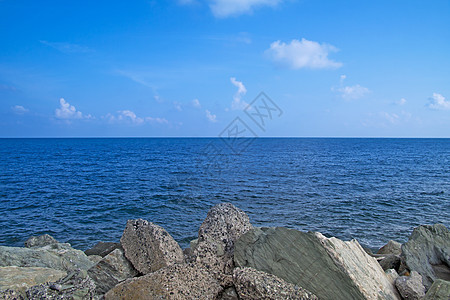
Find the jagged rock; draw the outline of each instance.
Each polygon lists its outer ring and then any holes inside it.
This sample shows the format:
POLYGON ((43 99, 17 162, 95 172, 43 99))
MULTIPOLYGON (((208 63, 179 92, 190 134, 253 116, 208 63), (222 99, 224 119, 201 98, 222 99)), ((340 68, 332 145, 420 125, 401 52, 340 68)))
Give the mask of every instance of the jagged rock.
POLYGON ((386 270, 391 269, 399 270, 401 263, 401 257, 397 255, 394 255, 390 254, 392 255, 387 255, 387 256, 378 261, 383 270, 386 271, 386 270))
POLYGON ((239 300, 239 298, 237 294, 236 290, 234 286, 224 289, 224 290, 221 295, 220 294, 219 300, 239 300))
POLYGON ((115 249, 101 260, 94 266, 88 270, 88 275, 92 278, 96 285, 96 293, 99 295, 104 294, 120 282, 133 277, 137 275, 138 273, 124 255, 123 251, 120 249, 115 249))
POLYGON ((445 265, 450 266, 450 232, 443 224, 436 224, 434 225, 423 225, 415 228, 408 241, 402 245, 402 254, 404 257, 406 265, 411 271, 416 271, 421 275, 424 286, 429 289, 436 278, 439 278, 433 269, 433 265, 445 265))
POLYGON ((90 255, 89 254, 88 259, 91 261, 95 264, 97 264, 102 258, 101 256, 97 255, 90 255))
POLYGON ((8 289, 25 291, 29 287, 51 281, 55 281, 67 275, 64 271, 47 268, 35 267, 22 267, 10 266, 8 267, 0 267, 0 290, 8 289))
POLYGON ((256 228, 241 236, 236 242, 234 257, 237 267, 251 267, 261 271, 275 275, 287 281, 310 291, 320 299, 400 299, 396 289, 389 281, 376 259, 367 255, 356 240, 345 242, 335 238, 327 238, 319 233, 306 233, 295 230, 278 227, 276 228, 256 228))
POLYGON ((116 249, 122 248, 120 243, 108 242, 99 242, 93 247, 85 251, 85 254, 89 256, 93 255, 97 255, 99 256, 104 257, 116 249))
POLYGON ((47 234, 43 234, 45 235, 36 236, 32 236, 24 243, 26 248, 38 247, 42 247, 53 244, 58 243, 58 241, 51 236, 47 234))
POLYGON ((231 274, 234 267, 233 258, 235 241, 243 234, 253 227, 250 222, 248 216, 241 210, 230 203, 221 203, 211 208, 204 221, 200 227, 198 235, 198 240, 191 242, 193 261, 200 264, 210 270, 221 282, 225 287, 229 284, 222 280, 227 277, 222 275, 231 274))
POLYGON ((420 300, 424 298, 425 294, 425 288, 422 283, 422 277, 416 271, 412 271, 410 276, 401 276, 397 278, 395 284, 403 299, 420 300))
POLYGON ((450 299, 450 282, 444 280, 438 279, 436 280, 435 280, 433 284, 426 294, 424 300, 446 300, 450 299))
POLYGON ((82 251, 74 249, 69 244, 57 243, 41 247, 26 248, 16 247, 8 247, 0 246, 0 266, 38 267, 42 267, 65 271, 70 271, 78 268, 86 270, 94 265, 82 251))
POLYGON ((26 297, 25 293, 19 292, 15 290, 8 289, 6 290, 0 290, 0 300, 25 300, 26 298, 26 297))
POLYGON ((380 248, 377 252, 377 254, 385 254, 400 255, 401 253, 401 247, 402 245, 400 243, 393 240, 390 240, 387 244, 380 248))
POLYGON ((213 278, 209 272, 192 264, 176 264, 160 269, 153 273, 148 274, 144 276, 127 280, 117 285, 105 294, 105 300, 122 299, 126 300, 143 299, 216 299, 222 291, 222 289, 218 282, 213 278))
POLYGON ((394 269, 389 269, 385 271, 386 276, 391 284, 394 285, 396 280, 399 276, 396 270, 394 269))
POLYGON ((304 300, 311 299, 318 299, 315 295, 308 291, 291 283, 289 283, 281 279, 274 275, 270 274, 250 268, 235 268, 233 276, 234 282, 239 298, 243 300, 276 299, 300 299, 304 300))
POLYGON ((34 286, 28 289, 26 292, 28 299, 71 299, 75 300, 88 299, 95 299, 95 284, 92 279, 88 276, 86 271, 77 269, 73 271, 63 278, 55 282, 50 282, 34 286))
POLYGON ((159 226, 139 218, 138 220, 128 220, 123 234, 121 240, 122 248, 123 246, 127 258, 140 273, 147 274, 153 272, 159 269, 175 263, 183 262, 184 260, 183 252, 178 244, 166 230, 159 226))

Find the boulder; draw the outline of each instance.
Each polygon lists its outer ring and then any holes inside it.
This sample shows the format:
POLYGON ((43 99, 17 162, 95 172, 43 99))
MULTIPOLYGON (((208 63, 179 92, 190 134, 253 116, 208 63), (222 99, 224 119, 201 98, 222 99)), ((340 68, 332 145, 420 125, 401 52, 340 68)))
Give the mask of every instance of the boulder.
POLYGON ((276 299, 318 299, 315 295, 300 287, 296 286, 281 279, 274 275, 270 274, 251 268, 245 267, 247 268, 235 268, 233 275, 233 279, 239 298, 243 300, 276 299))
POLYGON ((97 255, 99 256, 104 257, 116 249, 122 248, 120 243, 108 242, 99 242, 93 247, 85 251, 85 254, 89 256, 93 255, 97 255))
POLYGON ((400 243, 393 240, 390 240, 387 244, 380 248, 377 252, 377 254, 385 254, 400 255, 401 253, 401 247, 402 245, 400 243))
POLYGON ((433 284, 427 292, 424 299, 427 300, 446 300, 450 299, 450 282, 444 280, 439 279, 435 280, 433 284))
POLYGON ((50 282, 43 284, 37 285, 27 289, 26 293, 27 299, 71 299, 75 300, 88 299, 95 299, 95 284, 92 279, 88 276, 86 271, 77 269, 71 272, 66 276, 55 282, 50 282))
POLYGON ((105 294, 105 300, 122 299, 126 300, 143 299, 216 299, 222 291, 221 286, 207 271, 192 264, 176 264, 168 266, 157 271, 143 276, 127 280, 117 285, 105 294))
POLYGON ((178 244, 166 230, 159 226, 141 219, 135 220, 128 220, 123 234, 121 240, 122 247, 124 248, 126 258, 132 263, 136 270, 144 274, 150 273, 172 264, 183 262, 184 260, 183 252, 178 244))
POLYGON ((441 265, 443 269, 446 266, 450 266, 450 232, 443 224, 436 224, 434 225, 424 225, 416 227, 406 243, 402 245, 402 252, 407 268, 412 271, 416 271, 421 275, 424 286, 428 289, 430 288, 435 279, 439 278, 439 272, 437 275, 432 265, 441 265))
POLYGON ((391 255, 388 255, 378 261, 383 270, 385 271, 389 269, 392 269, 399 270, 401 263, 401 257, 397 255, 391 255))
MULTIPOLYGON (((198 240, 191 242, 193 261, 200 264, 204 267, 208 269, 218 278, 222 277, 221 281, 223 281, 223 274, 227 274, 231 275, 234 267, 233 259, 234 249, 234 243, 238 238, 249 230, 253 228, 247 215, 241 210, 230 203, 221 203, 211 208, 200 228, 198 234, 198 240)), ((221 282, 225 285, 228 283, 221 282)), ((228 278, 231 280, 231 276, 228 278)))
POLYGON ((410 276, 401 276, 396 279, 395 284, 403 299, 419 300, 424 298, 425 294, 425 288, 422 283, 422 277, 416 271, 412 271, 410 276))
POLYGON ((249 267, 278 276, 286 281, 308 290, 321 299, 399 299, 399 295, 376 260, 367 254, 356 240, 345 242, 335 238, 327 238, 319 233, 306 233, 291 229, 278 227, 274 228, 255 228, 240 237, 235 244, 234 259, 237 267, 249 267))
POLYGON ((45 235, 36 236, 32 236, 24 243, 26 248, 38 247, 42 247, 53 244, 58 243, 58 241, 51 236, 47 234, 43 234, 45 235))
POLYGON ((396 270, 394 269, 389 269, 385 271, 386 276, 391 284, 394 285, 396 280, 399 276, 396 270))
POLYGON ((23 267, 9 266, 7 267, 0 267, 0 290, 8 289, 25 291, 29 287, 51 281, 56 281, 68 274, 64 271, 47 268, 37 267, 23 267))
POLYGON ((41 247, 26 248, 18 247, 10 247, 0 246, 0 266, 36 267, 42 267, 65 271, 70 271, 76 269, 82 269, 86 270, 93 266, 94 264, 82 251, 74 249, 69 244, 57 243, 41 247))
POLYGON ((123 251, 120 249, 115 249, 101 260, 95 265, 87 271, 88 274, 96 284, 96 293, 100 295, 104 294, 120 282, 133 277, 137 275, 138 273, 124 255, 123 251))

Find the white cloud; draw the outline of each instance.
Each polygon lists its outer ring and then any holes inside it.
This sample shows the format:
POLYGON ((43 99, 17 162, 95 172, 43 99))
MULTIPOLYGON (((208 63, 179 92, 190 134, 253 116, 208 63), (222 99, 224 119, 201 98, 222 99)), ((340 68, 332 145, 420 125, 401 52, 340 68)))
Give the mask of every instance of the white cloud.
POLYGON ((396 102, 396 104, 401 106, 402 105, 406 104, 407 100, 404 98, 402 98, 396 102))
POLYGON ((432 109, 439 110, 446 110, 450 109, 450 101, 446 101, 444 96, 438 93, 433 93, 433 96, 429 98, 429 100, 428 107, 432 109))
POLYGON ((211 122, 217 122, 216 117, 216 115, 212 114, 209 110, 205 110, 207 119, 211 122))
POLYGON ((140 117, 136 115, 133 111, 129 110, 123 110, 117 112, 117 115, 108 114, 104 117, 111 123, 125 123, 137 125, 142 125, 146 123, 152 123, 167 124, 169 123, 167 119, 163 118, 145 117, 140 117))
POLYGON ((331 90, 335 92, 339 93, 344 100, 352 100, 359 99, 367 95, 370 91, 369 89, 358 84, 351 86, 344 86, 344 82, 346 78, 346 75, 341 75, 340 78, 340 87, 332 87, 331 90))
POLYGON ((282 2, 282 0, 210 0, 210 7, 214 15, 219 18, 225 18, 231 16, 235 16, 243 14, 251 13, 255 7, 256 8, 266 6, 273 7, 282 2))
POLYGON ((246 102, 241 100, 242 96, 246 94, 247 91, 243 83, 239 81, 237 81, 235 77, 231 77, 230 80, 232 84, 238 88, 238 89, 234 96, 233 95, 233 99, 231 107, 232 110, 238 110, 243 109, 249 105, 246 102))
POLYGON ((20 105, 16 105, 11 108, 16 114, 17 114, 21 115, 26 113, 30 111, 24 107, 20 105))
POLYGON ((83 115, 82 112, 76 110, 76 108, 72 105, 69 104, 71 103, 66 102, 64 98, 60 98, 59 103, 60 101, 60 107, 56 109, 55 110, 55 114, 56 118, 60 119, 64 119, 68 120, 73 119, 81 119, 86 118, 84 119, 89 119, 93 118, 90 114, 88 115, 83 115))
POLYGON ((293 69, 308 68, 314 69, 333 68, 338 68, 342 66, 342 63, 333 61, 328 58, 328 53, 339 51, 336 47, 326 44, 320 44, 314 41, 310 41, 303 38, 301 41, 294 39, 288 44, 279 41, 279 40, 272 43, 266 53, 276 64, 293 69))
POLYGON ((201 108, 201 105, 199 100, 198 99, 194 99, 193 101, 192 99, 192 103, 191 101, 193 107, 197 108, 201 108))

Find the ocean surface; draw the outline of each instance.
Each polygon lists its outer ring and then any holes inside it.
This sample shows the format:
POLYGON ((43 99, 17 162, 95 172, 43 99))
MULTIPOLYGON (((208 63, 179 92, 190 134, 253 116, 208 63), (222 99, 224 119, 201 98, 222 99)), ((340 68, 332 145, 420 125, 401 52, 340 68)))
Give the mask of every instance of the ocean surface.
POLYGON ((128 219, 143 218, 162 226, 184 247, 194 238, 210 207, 221 202, 230 202, 245 211, 255 226, 282 226, 307 231, 319 231, 326 235, 348 240, 355 238, 363 245, 374 249, 381 246, 391 239, 405 242, 414 227, 423 224, 441 223, 450 226, 450 139, 278 138, 238 139, 200 138, 81 138, 77 139, 0 139, 0 246, 22 246, 28 236, 49 233, 60 241, 70 243, 76 248, 84 250, 100 241, 119 241, 128 219))

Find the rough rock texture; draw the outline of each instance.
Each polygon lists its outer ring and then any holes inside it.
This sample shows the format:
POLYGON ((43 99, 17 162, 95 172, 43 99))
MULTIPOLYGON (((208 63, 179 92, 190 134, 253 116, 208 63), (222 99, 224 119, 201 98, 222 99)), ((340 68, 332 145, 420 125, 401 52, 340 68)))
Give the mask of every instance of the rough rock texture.
POLYGON ((240 267, 251 267, 277 276, 289 282, 309 290, 321 299, 399 299, 398 293, 388 279, 376 259, 367 255, 357 241, 344 242, 335 238, 327 238, 319 233, 306 233, 295 230, 278 227, 276 228, 254 228, 239 238, 235 245, 235 253, 234 257, 236 265, 240 267))
POLYGON ((245 300, 274 299, 318 299, 317 297, 308 291, 291 283, 289 283, 281 279, 274 275, 270 274, 250 268, 235 268, 233 276, 235 286, 240 299, 245 300))
POLYGON ((400 243, 393 240, 390 240, 387 244, 380 248, 377 252, 377 254, 387 254, 400 255, 401 253, 401 247, 402 245, 400 243))
POLYGON ((403 298, 404 299, 421 300, 425 295, 425 289, 422 283, 422 277, 416 271, 412 271, 410 276, 401 276, 397 278, 395 283, 398 290, 403 298))
POLYGON ((235 287, 233 286, 234 287, 229 287, 225 289, 224 290, 220 296, 219 295, 219 300, 239 300, 235 287))
POLYGON ((120 243, 108 242, 99 242, 93 247, 85 251, 85 254, 89 256, 93 255, 97 255, 99 256, 104 257, 116 249, 122 248, 120 243))
POLYGON ((58 243, 58 241, 51 236, 47 234, 43 234, 45 235, 36 236, 32 236, 29 238, 27 240, 24 244, 26 245, 24 246, 30 248, 33 247, 42 247, 53 244, 58 243))
POLYGON ((9 289, 5 290, 0 290, 0 300, 22 300, 26 299, 26 297, 25 293, 24 293, 9 289))
POLYGON ((144 276, 125 281, 117 285, 104 295, 106 300, 119 299, 129 300, 140 299, 216 299, 223 289, 219 284, 207 271, 192 264, 175 264, 161 269, 153 273, 148 274, 144 276))
POLYGON ((230 203, 221 203, 211 208, 206 217, 199 230, 197 242, 191 242, 193 260, 211 271, 221 282, 225 286, 229 284, 231 280, 231 276, 225 281, 223 274, 231 274, 234 267, 233 259, 234 249, 234 243, 238 238, 249 230, 253 228, 247 215, 241 210, 230 203))
POLYGON ((40 247, 27 248, 15 247, 8 247, 0 246, 0 266, 38 267, 43 267, 55 269, 57 270, 68 271, 76 269, 82 269, 86 270, 94 265, 82 251, 74 249, 68 244, 58 243, 40 247))
POLYGON ((436 224, 434 225, 425 225, 415 228, 408 241, 402 247, 402 254, 404 257, 406 265, 412 271, 417 271, 422 277, 423 283, 426 289, 430 288, 433 282, 437 277, 432 265, 443 265, 450 266, 450 232, 443 224, 436 224))
POLYGON ((159 226, 141 219, 135 220, 128 220, 123 234, 121 240, 122 248, 123 246, 127 258, 140 273, 147 274, 153 272, 159 269, 175 263, 183 262, 184 260, 183 252, 178 244, 166 230, 159 226))
POLYGON ((389 269, 385 271, 386 276, 391 284, 394 285, 396 280, 399 276, 395 269, 389 269))
POLYGON ((401 263, 401 257, 397 255, 387 255, 387 256, 378 261, 383 270, 393 269, 398 270, 399 270, 401 263))
POLYGON ((51 281, 56 281, 63 277, 67 275, 67 273, 63 271, 48 268, 34 267, 22 267, 10 266, 8 267, 0 267, 0 290, 10 289, 17 290, 21 290, 25 291, 29 287, 51 281))
POLYGON ((69 299, 73 300, 90 299, 95 299, 95 284, 85 270, 74 270, 65 277, 55 282, 51 282, 34 286, 27 290, 26 293, 28 299, 69 299))
POLYGON ((92 278, 96 285, 96 293, 99 295, 104 294, 120 282, 133 277, 137 275, 138 273, 124 255, 123 251, 120 249, 116 249, 101 260, 94 266, 88 270, 88 275, 92 278))
POLYGON ((427 300, 446 300, 450 299, 450 282, 444 280, 439 279, 435 280, 433 284, 426 294, 424 299, 427 300))

